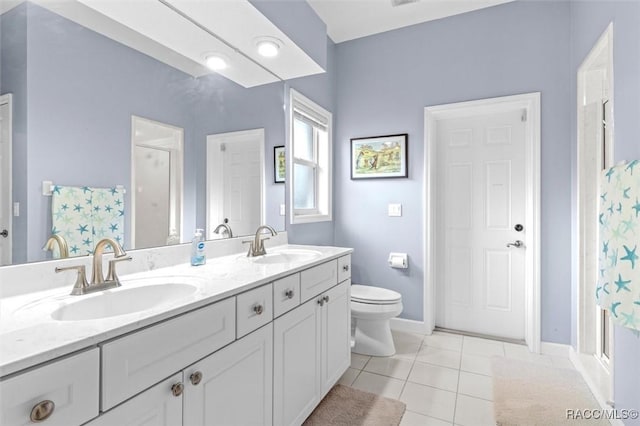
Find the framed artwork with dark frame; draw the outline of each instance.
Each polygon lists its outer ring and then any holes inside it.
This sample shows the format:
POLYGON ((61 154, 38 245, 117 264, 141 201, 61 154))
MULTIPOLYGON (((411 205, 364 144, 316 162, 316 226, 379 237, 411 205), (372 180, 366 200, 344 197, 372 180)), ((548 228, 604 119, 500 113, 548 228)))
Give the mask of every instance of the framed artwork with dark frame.
POLYGON ((391 135, 359 138, 351 138, 351 180, 364 179, 393 178, 408 178, 408 133, 391 135))
POLYGON ((286 174, 286 167, 285 146, 274 146, 274 183, 284 183, 286 174))

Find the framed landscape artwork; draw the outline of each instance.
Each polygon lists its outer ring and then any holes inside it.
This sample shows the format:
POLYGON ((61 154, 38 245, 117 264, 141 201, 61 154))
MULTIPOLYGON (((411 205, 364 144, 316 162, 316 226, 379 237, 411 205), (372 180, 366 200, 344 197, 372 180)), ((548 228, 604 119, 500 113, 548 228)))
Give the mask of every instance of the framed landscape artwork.
POLYGON ((285 183, 286 170, 285 149, 284 146, 274 146, 274 183, 285 183))
POLYGON ((351 139, 351 179, 396 178, 404 178, 408 177, 408 167, 407 169, 408 155, 407 147, 408 139, 408 134, 397 134, 395 135, 380 136, 361 138, 355 138, 351 139))

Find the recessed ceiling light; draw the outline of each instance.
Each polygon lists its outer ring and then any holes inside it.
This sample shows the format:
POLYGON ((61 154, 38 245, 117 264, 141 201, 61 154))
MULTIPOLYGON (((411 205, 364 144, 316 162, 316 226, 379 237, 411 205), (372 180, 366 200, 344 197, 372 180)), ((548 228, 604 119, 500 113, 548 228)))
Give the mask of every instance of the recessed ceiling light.
POLYGON ((228 59, 225 55, 218 53, 214 53, 206 55, 205 60, 206 66, 212 70, 216 71, 226 69, 229 63, 228 59))
POLYGON ((279 50, 283 43, 279 39, 272 37, 268 37, 260 37, 256 39, 256 43, 258 50, 259 54, 264 57, 273 57, 278 56, 279 50))

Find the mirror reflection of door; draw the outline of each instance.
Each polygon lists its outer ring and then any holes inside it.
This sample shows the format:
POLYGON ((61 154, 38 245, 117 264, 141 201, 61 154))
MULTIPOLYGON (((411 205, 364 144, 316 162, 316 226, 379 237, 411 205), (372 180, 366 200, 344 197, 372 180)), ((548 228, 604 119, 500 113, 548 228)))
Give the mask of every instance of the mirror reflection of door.
POLYGON ((230 226, 234 235, 247 235, 255 233, 257 227, 265 222, 264 195, 264 129, 249 130, 211 135, 207 136, 207 230, 206 234, 208 239, 221 238, 213 232, 219 224, 226 223, 230 226))
POLYGON ((11 95, 4 95, 0 97, 0 266, 5 265, 10 265, 12 258, 12 231, 11 227, 12 215, 12 203, 11 180, 12 167, 11 146, 11 95))
POLYGON ((179 243, 182 239, 182 199, 183 153, 183 129, 132 115, 132 235, 131 240, 133 248, 153 247, 173 243, 179 243))

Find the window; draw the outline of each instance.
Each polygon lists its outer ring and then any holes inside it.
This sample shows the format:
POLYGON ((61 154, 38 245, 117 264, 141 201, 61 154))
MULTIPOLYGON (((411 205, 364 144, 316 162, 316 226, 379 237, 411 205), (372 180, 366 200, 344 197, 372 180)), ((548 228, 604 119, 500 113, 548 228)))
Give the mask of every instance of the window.
POLYGON ((331 209, 331 138, 332 114, 291 88, 290 95, 290 126, 289 165, 290 215, 292 224, 326 221, 332 220, 331 209))

